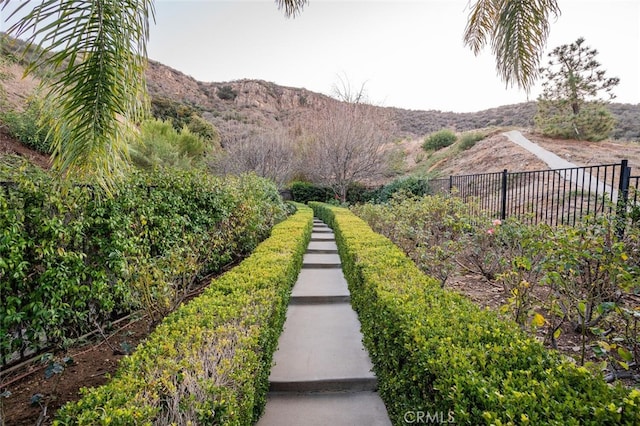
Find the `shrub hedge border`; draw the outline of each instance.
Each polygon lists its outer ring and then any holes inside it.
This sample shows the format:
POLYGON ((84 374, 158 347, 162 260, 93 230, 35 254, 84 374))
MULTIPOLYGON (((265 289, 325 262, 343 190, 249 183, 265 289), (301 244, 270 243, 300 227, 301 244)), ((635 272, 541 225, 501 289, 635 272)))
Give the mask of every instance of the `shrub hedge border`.
POLYGON ((296 204, 297 212, 273 228, 271 236, 258 246, 252 255, 235 268, 213 281, 203 294, 170 314, 132 355, 122 360, 118 371, 110 382, 98 388, 82 389, 83 397, 77 402, 68 403, 58 411, 55 425, 149 425, 153 424, 250 425, 256 421, 264 408, 272 359, 284 321, 291 289, 302 265, 303 256, 311 236, 313 214, 311 208, 296 204))
POLYGON ((523 333, 515 323, 502 320, 493 311, 480 309, 465 297, 441 289, 436 280, 423 274, 407 256, 387 238, 374 232, 365 222, 346 209, 315 202, 309 203, 317 216, 333 228, 354 305, 361 322, 365 345, 372 359, 379 384, 379 390, 394 425, 414 423, 420 412, 424 419, 455 420, 456 424, 531 425, 625 425, 640 424, 640 391, 606 384, 602 378, 583 367, 578 367, 523 333))

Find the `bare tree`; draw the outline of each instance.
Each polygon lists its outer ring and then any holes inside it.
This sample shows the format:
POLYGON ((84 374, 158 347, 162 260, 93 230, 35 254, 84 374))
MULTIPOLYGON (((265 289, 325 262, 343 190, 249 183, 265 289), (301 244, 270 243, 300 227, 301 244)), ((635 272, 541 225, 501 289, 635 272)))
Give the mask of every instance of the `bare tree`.
POLYGON ((391 122, 381 109, 362 103, 342 103, 323 109, 307 122, 305 136, 302 144, 303 160, 304 172, 318 183, 331 186, 342 201, 346 201, 347 188, 355 182, 372 183, 388 170, 387 153, 387 145, 391 140, 391 122))
POLYGON ((209 163, 211 169, 218 174, 238 174, 252 171, 261 176, 272 180, 280 187, 284 186, 289 180, 295 169, 295 153, 292 138, 284 128, 265 130, 254 130, 245 134, 237 135, 231 140, 225 141, 225 150, 217 153, 209 163))
POLYGON ((343 73, 343 74, 337 76, 338 80, 337 82, 333 84, 332 89, 333 94, 338 100, 349 103, 369 103, 365 88, 366 82, 362 83, 357 91, 353 88, 350 80, 347 75, 343 73))

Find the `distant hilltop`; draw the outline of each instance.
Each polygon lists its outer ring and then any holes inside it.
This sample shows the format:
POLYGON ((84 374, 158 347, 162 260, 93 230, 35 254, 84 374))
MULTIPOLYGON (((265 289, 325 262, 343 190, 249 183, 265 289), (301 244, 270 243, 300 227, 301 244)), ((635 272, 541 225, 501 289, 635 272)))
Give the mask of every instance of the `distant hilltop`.
MULTIPOLYGON (((179 71, 150 59, 147 71, 147 82, 152 101, 158 107, 166 106, 187 111, 195 110, 219 129, 223 141, 233 141, 236 137, 265 128, 287 127, 294 124, 296 116, 323 108, 339 101, 331 97, 304 89, 281 86, 274 83, 260 80, 239 80, 228 82, 201 82, 179 71)), ((506 127, 531 128, 536 110, 536 102, 526 102, 469 113, 444 112, 436 110, 422 111, 388 107, 377 107, 394 121, 398 138, 419 138, 443 128, 449 128, 456 131, 465 131, 490 127, 506 127)), ((611 138, 625 140, 640 141, 640 105, 612 103, 608 106, 618 122, 611 138)), ((20 79, 24 64, 18 63, 11 66, 14 77, 4 82, 10 102, 22 102, 30 95, 37 83, 37 78, 20 79)), ((0 45, 3 54, 19 58, 16 52, 25 44, 20 40, 12 39, 1 33, 2 41, 0 45)))
MULTIPOLYGON (((179 71, 155 61, 149 61, 147 75, 149 91, 154 98, 164 98, 200 109, 204 117, 213 122, 220 130, 224 140, 225 133, 238 131, 256 127, 285 125, 301 111, 322 107, 333 102, 340 102, 334 98, 304 89, 281 86, 274 83, 260 80, 239 80, 228 82, 201 82, 179 71)), ((459 113, 434 110, 425 111, 404 109, 392 107, 379 107, 391 113, 397 126, 398 136, 411 138, 420 137, 443 128, 449 128, 459 131, 465 131, 495 126, 508 127, 529 128, 533 126, 533 117, 536 112, 536 102, 525 102, 520 104, 507 105, 471 113, 459 113)), ((618 123, 612 135, 614 139, 640 140, 640 105, 613 103, 609 106, 618 123)))

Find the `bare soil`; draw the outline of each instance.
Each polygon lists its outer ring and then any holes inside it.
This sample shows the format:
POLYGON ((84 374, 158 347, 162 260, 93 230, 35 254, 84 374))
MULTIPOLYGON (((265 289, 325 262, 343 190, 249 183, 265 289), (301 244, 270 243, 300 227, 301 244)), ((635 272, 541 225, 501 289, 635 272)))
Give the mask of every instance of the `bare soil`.
MULTIPOLYGON (((490 282, 485 278, 480 275, 470 274, 459 274, 448 281, 445 287, 449 290, 457 292, 466 296, 481 308, 487 308, 495 311, 499 311, 501 307, 507 304, 507 296, 502 287, 498 284, 490 282)), ((581 335, 578 333, 567 323, 562 328, 562 332, 557 340, 557 348, 559 352, 576 360, 577 362, 582 350, 581 341, 581 335)), ((544 330, 541 328, 536 337, 543 343, 545 339, 544 330)), ((589 354, 587 361, 596 361, 595 357, 591 354, 589 354)), ((538 294, 538 298, 543 299, 545 294, 538 294)), ((544 289, 539 289, 539 293, 544 292, 544 289)))
MULTIPOLYGON (((490 133, 488 137, 478 142, 471 148, 457 155, 450 152, 454 146, 442 149, 431 155, 443 157, 425 171, 444 177, 451 175, 465 175, 470 174, 500 172, 506 169, 511 172, 542 170, 549 169, 546 164, 528 151, 512 142, 502 134, 502 130, 497 130, 490 133)), ((530 131, 522 131, 524 136, 544 148, 579 166, 584 166, 620 163, 622 159, 627 159, 632 170, 632 175, 640 175, 640 144, 633 142, 612 141, 592 142, 573 140, 561 140, 545 137, 530 131)), ((406 157, 407 169, 412 170, 418 168, 428 154, 421 149, 422 140, 416 139, 401 142, 406 157)))
POLYGON ((49 156, 46 155, 33 150, 12 138, 7 134, 5 129, 2 128, 2 124, 0 122, 0 158, 6 155, 16 155, 26 159, 32 163, 44 169, 49 169, 51 165, 49 156))
POLYGON ((588 166, 606 164, 619 164, 623 159, 627 159, 634 175, 640 174, 640 144, 636 142, 608 141, 594 142, 575 140, 562 140, 547 138, 532 132, 522 132, 525 137, 568 161, 580 166, 588 166))
POLYGON ((113 375, 117 368, 119 362, 125 355, 122 346, 134 348, 149 334, 151 325, 147 316, 132 319, 111 332, 106 341, 99 334, 87 343, 71 348, 67 351, 54 354, 56 360, 60 360, 65 357, 71 357, 72 363, 60 374, 45 379, 45 370, 48 364, 43 365, 37 361, 0 374, 0 390, 9 390, 12 394, 0 402, 0 418, 3 413, 6 426, 17 426, 50 425, 57 410, 67 402, 78 400, 81 387, 93 387, 106 384, 108 375, 113 375), (32 397, 37 394, 42 394, 41 403, 31 404, 32 397))

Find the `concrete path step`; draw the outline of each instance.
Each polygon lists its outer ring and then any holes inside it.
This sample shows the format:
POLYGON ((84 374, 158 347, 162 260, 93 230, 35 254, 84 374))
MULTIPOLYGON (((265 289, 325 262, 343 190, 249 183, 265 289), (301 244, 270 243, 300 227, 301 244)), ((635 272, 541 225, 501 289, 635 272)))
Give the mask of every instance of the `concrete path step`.
POLYGON ((333 233, 322 233, 312 232, 311 239, 311 241, 335 241, 335 238, 333 233))
POLYGON ((268 396, 266 409, 257 426, 298 426, 302 425, 311 426, 391 426, 385 407, 377 393, 364 391, 345 393, 341 392, 296 394, 284 393, 273 393, 268 396))
POLYGON ((292 299, 305 296, 349 296, 348 285, 343 273, 341 269, 323 269, 319 270, 303 269, 300 273, 291 294, 292 299))
POLYGON ((336 253, 305 253, 303 259, 303 269, 341 269, 341 263, 339 255, 336 253))
POLYGON ((299 275, 297 282, 292 291, 290 302, 292 304, 311 304, 334 303, 350 303, 350 294, 348 290, 348 286, 341 269, 335 269, 302 269, 299 275))
POLYGON ((311 241, 308 246, 307 253, 317 250, 329 250, 337 253, 338 249, 337 245, 334 240, 324 240, 320 241, 311 241))
POLYGON ((280 337, 278 349, 274 355, 274 364, 270 374, 271 390, 310 391, 334 390, 337 386, 332 382, 344 380, 362 379, 372 387, 368 390, 375 390, 375 376, 372 371, 372 364, 361 342, 360 325, 356 314, 347 302, 337 304, 307 305, 289 305, 284 331, 280 337), (301 387, 295 390, 296 383, 301 387), (312 389, 313 384, 318 386, 312 389))

